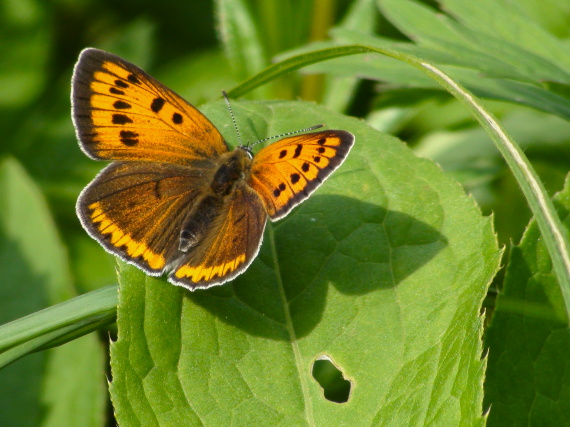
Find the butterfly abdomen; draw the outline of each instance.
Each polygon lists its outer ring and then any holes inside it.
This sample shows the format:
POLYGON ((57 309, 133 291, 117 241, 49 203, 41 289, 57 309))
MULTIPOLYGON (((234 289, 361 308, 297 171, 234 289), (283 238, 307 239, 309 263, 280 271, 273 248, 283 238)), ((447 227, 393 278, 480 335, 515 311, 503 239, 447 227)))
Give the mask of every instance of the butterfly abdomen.
POLYGON ((211 226, 211 225, 219 215, 223 207, 224 202, 223 198, 215 195, 206 195, 198 200, 187 216, 180 234, 179 251, 186 252, 199 244, 203 239, 206 232, 211 226))
POLYGON ((224 207, 226 197, 232 194, 239 181, 243 179, 246 172, 249 168, 251 162, 245 151, 241 149, 237 149, 232 152, 225 153, 219 157, 217 164, 217 168, 213 176, 210 186, 210 191, 198 200, 196 202, 184 221, 184 225, 180 234, 180 239, 179 250, 186 252, 199 244, 203 240, 205 233, 212 225, 214 221, 218 218, 224 207))

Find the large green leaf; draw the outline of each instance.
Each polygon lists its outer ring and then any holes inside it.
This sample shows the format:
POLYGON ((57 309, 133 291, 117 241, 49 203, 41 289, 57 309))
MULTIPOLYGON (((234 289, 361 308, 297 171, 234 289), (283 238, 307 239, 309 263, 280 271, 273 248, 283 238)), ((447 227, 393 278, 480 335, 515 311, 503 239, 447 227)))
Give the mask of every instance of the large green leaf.
MULTIPOLYGON (((284 220, 268 226, 260 255, 244 275, 222 287, 192 293, 169 285, 163 279, 149 278, 133 267, 120 264, 119 339, 111 347, 112 374, 111 393, 118 421, 123 425, 343 425, 414 424, 483 425, 482 408, 483 371, 480 306, 500 258, 490 218, 483 218, 472 200, 432 162, 417 158, 398 140, 375 131, 359 121, 334 114, 312 104, 298 102, 234 103, 234 110, 245 140, 251 140, 320 123, 354 132, 357 141, 345 164, 308 200, 284 220), (340 404, 326 400, 322 389, 311 374, 316 359, 329 358, 352 384, 348 402, 340 404)), ((236 140, 225 106, 218 102, 203 109, 229 141, 236 140)))
MULTIPOLYGON (((566 425, 570 417, 570 381, 567 368, 568 354, 570 350, 570 337, 563 299, 547 252, 534 219, 529 225, 520 244, 512 248, 503 289, 497 299, 493 319, 486 336, 486 345, 490 347, 485 399, 486 406, 490 406, 489 424, 498 426, 509 425, 566 425)), ((560 216, 568 228, 570 224, 570 179, 566 180, 565 188, 554 197, 560 216)))

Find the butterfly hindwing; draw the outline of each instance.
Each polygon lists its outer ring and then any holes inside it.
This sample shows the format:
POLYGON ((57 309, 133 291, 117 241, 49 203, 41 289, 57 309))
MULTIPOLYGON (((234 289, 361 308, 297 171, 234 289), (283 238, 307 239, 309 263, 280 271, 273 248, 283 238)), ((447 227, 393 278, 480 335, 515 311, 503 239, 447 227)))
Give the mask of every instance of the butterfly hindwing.
POLYGON ((234 278, 246 269, 257 255, 262 239, 267 217, 263 204, 256 192, 246 185, 242 183, 237 185, 233 192, 227 197, 216 219, 208 229, 207 233, 199 244, 180 257, 178 264, 170 275, 169 280, 174 284, 183 286, 193 290, 197 288, 205 288, 223 283, 234 278))
POLYGON ((135 265, 152 275, 158 275, 165 271, 169 264, 177 255, 180 232, 189 208, 200 195, 209 175, 203 165, 192 168, 169 164, 142 162, 115 162, 103 170, 82 192, 77 203, 77 213, 85 229, 110 252, 135 265))
POLYGON ((290 210, 308 197, 344 160, 353 145, 354 137, 351 133, 340 130, 329 130, 287 137, 266 147, 254 156, 248 181, 249 185, 260 195, 263 200, 268 214, 272 220, 277 220, 285 216, 290 210))
POLYGON ((72 83, 72 114, 78 139, 83 150, 92 158, 100 159, 155 161, 182 164, 197 158, 215 157, 229 149, 220 133, 207 118, 185 100, 134 65, 114 55, 97 49, 90 48, 83 50, 75 67, 72 83))

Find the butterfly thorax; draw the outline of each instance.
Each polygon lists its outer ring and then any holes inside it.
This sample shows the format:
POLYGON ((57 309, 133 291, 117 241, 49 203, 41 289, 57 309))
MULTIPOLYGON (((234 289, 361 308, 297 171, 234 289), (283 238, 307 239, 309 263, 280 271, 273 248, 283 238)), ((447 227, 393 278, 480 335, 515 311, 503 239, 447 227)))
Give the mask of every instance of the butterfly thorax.
POLYGON ((232 192, 237 182, 245 177, 251 166, 251 159, 247 151, 240 147, 239 147, 231 152, 225 153, 220 156, 218 160, 218 165, 211 184, 211 190, 215 195, 226 196, 232 192))
POLYGON ((180 236, 179 250, 186 252, 191 248, 197 246, 203 240, 206 230, 208 230, 223 210, 227 197, 231 195, 237 185, 243 185, 244 179, 249 172, 251 165, 251 159, 247 151, 237 147, 234 151, 222 154, 216 161, 216 168, 208 191, 198 199, 186 217, 180 236))

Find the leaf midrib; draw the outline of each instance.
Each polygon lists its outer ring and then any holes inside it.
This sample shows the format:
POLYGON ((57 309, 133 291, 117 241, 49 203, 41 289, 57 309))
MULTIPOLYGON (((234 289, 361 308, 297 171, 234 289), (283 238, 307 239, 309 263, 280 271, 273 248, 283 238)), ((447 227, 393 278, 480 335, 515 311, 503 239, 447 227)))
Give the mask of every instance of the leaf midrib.
POLYGON ((313 415, 313 412, 306 378, 303 374, 304 372, 301 355, 289 309, 289 304, 287 300, 280 271, 275 241, 274 231, 272 227, 268 227, 269 233, 269 240, 270 242, 276 277, 279 294, 283 307, 285 318, 285 325, 290 338, 291 345, 293 352, 298 373, 304 401, 304 405, 307 421, 309 426, 316 426, 313 415))

